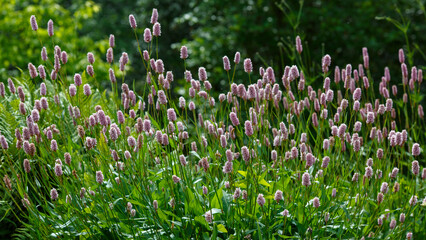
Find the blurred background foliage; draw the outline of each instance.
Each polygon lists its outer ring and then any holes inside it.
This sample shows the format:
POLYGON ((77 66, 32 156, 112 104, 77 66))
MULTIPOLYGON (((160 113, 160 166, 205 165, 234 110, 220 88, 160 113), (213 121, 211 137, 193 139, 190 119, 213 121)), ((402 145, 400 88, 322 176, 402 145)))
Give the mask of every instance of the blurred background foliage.
MULTIPOLYGON (((84 32, 83 27, 88 20, 93 21, 100 12, 102 6, 92 1, 85 1, 73 8, 67 8, 61 1, 53 0, 28 1, 20 0, 0 0, 0 73, 1 81, 6 82, 7 78, 15 76, 20 74, 18 67, 28 74, 28 70, 27 66, 30 62, 37 66, 41 64, 45 64, 41 59, 41 50, 44 45, 47 49, 48 56, 53 62, 53 50, 55 45, 59 45, 63 51, 68 52, 68 61, 72 64, 67 64, 65 68, 68 76, 72 76, 76 73, 82 73, 87 66, 86 54, 89 50, 99 53, 106 52, 108 44, 108 39, 92 38, 84 32), (31 15, 35 15, 37 20, 39 29, 37 33, 31 30, 29 23, 29 19, 31 15), (54 20, 54 37, 50 38, 47 33, 47 23, 50 19, 54 20)), ((98 71, 106 73, 110 66, 100 61, 96 61, 95 66, 98 71)))
MULTIPOLYGON (((146 74, 138 53, 136 40, 128 21, 128 14, 134 14, 138 23, 139 39, 142 39, 143 30, 147 27, 151 28, 150 19, 152 8, 157 8, 162 29, 162 35, 159 41, 160 57, 164 62, 167 71, 173 71, 176 81, 183 82, 184 65, 179 56, 179 50, 182 45, 188 46, 190 55, 187 65, 196 79, 198 67, 203 66, 207 69, 210 81, 216 89, 226 90, 227 78, 222 63, 222 57, 226 55, 232 60, 236 51, 240 51, 243 59, 249 56, 253 61, 255 73, 260 66, 273 66, 280 80, 284 66, 295 64, 294 53, 294 40, 297 35, 301 36, 304 47, 302 57, 309 83, 319 78, 321 59, 323 55, 330 54, 332 58, 332 69, 337 65, 342 67, 349 63, 355 67, 362 62, 361 47, 368 47, 373 78, 379 82, 385 66, 389 66, 393 83, 400 84, 400 66, 398 62, 398 48, 407 49, 407 41, 412 52, 414 63, 421 68, 425 69, 426 17, 423 0, 314 0, 310 1, 258 0, 240 0, 236 1, 220 0, 93 0, 0 0, 0 81, 6 82, 7 78, 19 75, 18 67, 28 74, 27 65, 30 61, 37 66, 42 63, 40 56, 42 46, 40 40, 48 49, 49 58, 53 58, 53 46, 58 45, 69 54, 69 63, 66 67, 69 79, 76 73, 82 73, 87 66, 86 53, 92 51, 97 59, 94 65, 98 81, 105 87, 110 87, 107 72, 109 66, 105 60, 109 34, 116 35, 116 46, 114 50, 115 63, 124 51, 129 53, 131 66, 126 76, 126 81, 135 83, 137 93, 143 89, 139 87, 145 80, 146 74), (406 40, 403 32, 389 21, 377 19, 376 17, 389 17, 397 21, 409 23, 406 40), (49 19, 54 20, 55 32, 53 42, 47 35, 46 27, 49 19), (37 34, 31 30, 29 20, 31 15, 36 15, 39 27, 37 34)), ((2 199, 0 206, 0 238, 4 238, 14 232, 16 236, 23 236, 6 206, 8 202, 2 199)), ((243 70, 237 73, 237 82, 243 82, 243 70)), ((182 91, 181 84, 175 84, 173 90, 182 91)), ((322 84, 322 79, 312 84, 322 84)), ((237 68, 242 69, 241 63, 237 68)))
POLYGON ((225 0, 137 0, 133 1, 121 0, 36 0, 32 1, 20 0, 1 0, 0 19, 0 73, 1 81, 5 81, 9 76, 18 74, 17 67, 25 69, 29 61, 39 65, 41 47, 39 41, 29 25, 29 17, 34 14, 37 18, 40 28, 39 35, 43 42, 50 44, 46 31, 47 21, 51 18, 55 24, 55 33, 54 42, 70 54, 69 73, 83 72, 87 63, 85 54, 89 51, 94 52, 96 57, 95 70, 103 86, 109 86, 106 73, 109 66, 104 65, 109 33, 116 36, 115 60, 125 51, 129 53, 132 68, 126 75, 127 82, 135 81, 136 87, 144 81, 145 75, 137 48, 136 40, 128 22, 128 14, 134 14, 138 23, 138 33, 141 40, 144 28, 153 26, 149 23, 152 9, 157 7, 162 30, 162 36, 159 41, 160 57, 165 63, 166 69, 174 72, 175 78, 183 78, 184 67, 179 55, 179 50, 182 45, 188 46, 190 55, 187 65, 192 71, 195 79, 197 68, 204 65, 212 78, 210 80, 216 88, 224 88, 226 76, 222 66, 222 57, 226 55, 232 60, 236 51, 240 51, 243 58, 249 57, 253 60, 255 71, 261 66, 273 66, 280 77, 284 66, 294 64, 293 53, 294 40, 297 35, 301 36, 304 47, 303 57, 308 77, 313 81, 320 70, 321 57, 325 54, 331 54, 333 68, 337 65, 341 67, 350 62, 355 68, 362 60, 361 49, 366 46, 369 50, 371 69, 374 69, 373 76, 378 82, 383 73, 379 70, 388 65, 394 78, 401 76, 397 53, 399 48, 407 46, 404 34, 389 21, 375 19, 384 15, 400 22, 402 18, 410 23, 407 35, 416 65, 421 67, 425 65, 425 57, 426 27, 424 5, 424 0, 356 0, 351 1, 331 0, 302 1, 258 0, 242 0, 230 2, 225 0))

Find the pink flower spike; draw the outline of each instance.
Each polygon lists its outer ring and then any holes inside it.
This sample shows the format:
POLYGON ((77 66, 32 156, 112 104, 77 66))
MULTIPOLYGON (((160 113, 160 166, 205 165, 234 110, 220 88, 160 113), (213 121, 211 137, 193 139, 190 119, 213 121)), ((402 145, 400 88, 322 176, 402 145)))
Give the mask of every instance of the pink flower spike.
POLYGON ((252 64, 251 59, 247 58, 244 61, 244 70, 245 72, 250 74, 253 70, 253 68, 252 64))
POLYGON ((234 61, 235 64, 239 64, 240 60, 240 52, 236 52, 235 54, 234 61))
POLYGON ((223 59, 224 70, 227 71, 229 71, 231 67, 230 66, 230 62, 228 57, 226 56, 224 56, 223 59))
POLYGON ((153 35, 157 37, 161 36, 161 27, 160 23, 156 22, 153 27, 153 35))
POLYGON ((180 50, 180 58, 183 59, 187 59, 188 57, 188 50, 186 46, 182 46, 180 50))
POLYGON ((299 54, 301 54, 301 53, 303 49, 300 37, 298 35, 296 38, 296 49, 299 54))
POLYGON ((51 38, 54 34, 54 32, 53 21, 50 19, 48 22, 48 28, 47 26, 48 32, 48 34, 51 38))
POLYGON ((36 22, 36 18, 33 14, 30 18, 30 21, 31 27, 33 31, 37 31, 38 29, 37 20, 36 22))
POLYGON ((145 28, 144 33, 144 40, 147 44, 148 43, 152 40, 151 30, 149 28, 145 28))
POLYGON ((104 177, 102 173, 102 171, 96 171, 96 182, 99 182, 97 183, 102 184, 104 179, 104 177))
POLYGON ((150 23, 153 24, 155 24, 158 20, 158 10, 155 8, 153 8, 152 12, 151 19, 150 23))
POLYGON ((134 29, 136 29, 137 25, 135 18, 133 14, 130 14, 129 16, 129 20, 130 26, 134 29))

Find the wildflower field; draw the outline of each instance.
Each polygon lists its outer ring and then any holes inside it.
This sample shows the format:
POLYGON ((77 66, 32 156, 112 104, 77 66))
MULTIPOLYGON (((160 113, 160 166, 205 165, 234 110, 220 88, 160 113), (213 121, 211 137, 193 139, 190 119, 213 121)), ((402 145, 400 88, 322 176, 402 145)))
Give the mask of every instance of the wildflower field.
POLYGON ((182 45, 175 53, 184 68, 185 72, 174 72, 161 58, 162 51, 174 51, 170 49, 159 49, 158 42, 163 38, 157 9, 153 9, 151 19, 137 19, 130 13, 128 31, 132 31, 138 44, 127 52, 139 52, 140 58, 130 59, 128 53, 115 51, 115 36, 109 32, 109 47, 101 57, 89 52, 80 72, 67 71, 68 65, 75 65, 62 43, 55 40, 55 22, 40 16, 31 16, 25 29, 39 42, 40 60, 21 67, 20 76, 0 80, 1 201, 6 204, 9 217, 1 216, 0 223, 13 220, 17 230, 14 237, 28 239, 278 239, 424 239, 426 235, 425 209, 426 205, 425 191, 426 165, 425 156, 426 124, 423 107, 424 101, 423 66, 415 66, 411 48, 387 49, 395 55, 389 62, 400 65, 400 71, 391 73, 387 66, 370 70, 369 48, 359 49, 361 62, 339 66, 333 65, 333 56, 326 54, 317 60, 323 71, 313 73, 307 71, 302 40, 298 35, 291 45, 294 62, 283 67, 284 71, 265 65, 255 66, 249 57, 234 51, 223 57, 221 69, 228 79, 219 79, 200 65, 197 72, 187 69, 187 61, 191 59, 191 48, 182 45), (146 73, 138 79, 126 80, 130 60, 136 63, 146 73), (109 64, 108 79, 97 75, 98 58, 109 64), (214 88, 213 82, 226 81, 226 89, 222 92, 214 88), (382 79, 373 79, 372 72, 383 74, 382 79), (181 87, 182 95, 175 94, 173 87, 181 87))

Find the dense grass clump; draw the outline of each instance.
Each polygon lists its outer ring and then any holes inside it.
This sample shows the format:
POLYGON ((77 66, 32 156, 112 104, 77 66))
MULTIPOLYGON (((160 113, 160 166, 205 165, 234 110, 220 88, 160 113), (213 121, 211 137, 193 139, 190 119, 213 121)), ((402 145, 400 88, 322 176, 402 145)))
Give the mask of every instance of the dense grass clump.
MULTIPOLYGON (((262 66, 257 70, 250 60, 236 53, 232 63, 227 56, 223 57, 223 67, 228 76, 229 92, 215 93, 210 82, 219 81, 200 66, 198 72, 171 73, 169 66, 159 58, 158 41, 162 33, 157 13, 154 9, 149 28, 142 31, 134 16, 129 16, 130 29, 134 31, 141 59, 129 59, 128 53, 114 54, 115 40, 112 34, 109 40, 110 48, 105 52, 106 62, 110 63, 109 76, 111 89, 100 89, 98 83, 105 80, 96 76, 96 55, 87 53, 87 67, 79 73, 67 73, 68 53, 54 42, 53 22, 48 21, 49 40, 39 38, 36 17, 31 18, 31 27, 41 44, 41 58, 39 63, 28 63, 28 71, 0 86, 0 131, 3 198, 21 230, 17 236, 31 238, 133 238, 226 239, 333 238, 356 239, 362 238, 411 239, 424 237, 425 180, 426 174, 423 146, 426 136, 421 87, 423 79, 422 69, 406 65, 404 50, 399 51, 400 73, 394 75, 393 79, 400 78, 399 84, 391 85, 391 75, 387 67, 380 81, 371 78, 368 49, 362 49, 363 63, 358 65, 333 66, 331 56, 325 55, 321 61, 323 82, 319 83, 305 77, 302 58, 303 44, 298 37, 293 48, 298 65, 286 66, 281 78, 272 67, 262 66), (138 61, 147 74, 136 81, 143 81, 143 89, 135 89, 125 83, 128 61, 138 61), (178 84, 185 90, 183 96, 173 96, 171 89, 178 84), (245 79, 235 79, 235 71, 246 71, 245 79)), ((183 66, 190 56, 191 50, 182 45, 180 56, 183 66)))

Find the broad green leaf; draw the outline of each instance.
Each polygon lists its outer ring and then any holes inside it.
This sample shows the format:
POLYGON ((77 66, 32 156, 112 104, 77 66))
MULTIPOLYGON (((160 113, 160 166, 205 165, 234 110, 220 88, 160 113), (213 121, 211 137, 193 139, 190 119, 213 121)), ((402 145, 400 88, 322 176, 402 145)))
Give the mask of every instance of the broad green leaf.
POLYGON ((218 227, 217 228, 219 232, 224 233, 228 233, 228 232, 224 225, 220 224, 216 226, 218 227))
POLYGON ((205 227, 210 230, 210 227, 208 223, 203 216, 197 216, 193 219, 195 219, 195 221, 201 224, 205 227))
POLYGON ((238 173, 245 177, 246 177, 247 173, 246 171, 238 171, 238 173))
POLYGON ((222 188, 218 190, 215 193, 213 198, 211 202, 211 206, 214 208, 216 208, 220 209, 222 205, 222 202, 221 204, 223 194, 222 193, 222 188))
POLYGON ((267 180, 261 179, 259 182, 259 184, 263 185, 267 187, 268 187, 272 186, 267 182, 265 181, 267 180))

